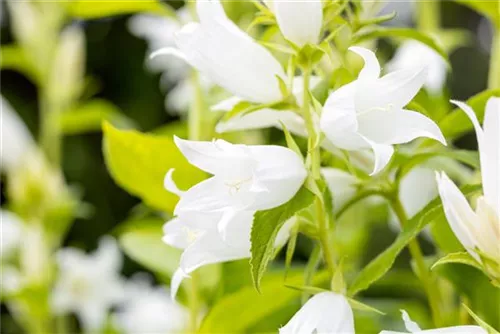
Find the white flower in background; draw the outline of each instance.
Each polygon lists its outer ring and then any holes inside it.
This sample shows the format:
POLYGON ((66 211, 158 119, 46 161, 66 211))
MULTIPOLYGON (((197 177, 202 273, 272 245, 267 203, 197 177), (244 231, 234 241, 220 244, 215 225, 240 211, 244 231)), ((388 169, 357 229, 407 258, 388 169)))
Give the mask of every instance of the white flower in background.
POLYGON ((177 303, 172 299, 168 290, 162 287, 157 287, 151 286, 151 281, 140 277, 133 277, 131 281, 127 282, 125 286, 125 296, 127 300, 122 304, 114 315, 113 319, 116 326, 126 334, 149 333, 182 333, 188 326, 189 317, 188 312, 183 306, 177 303))
POLYGON ((310 1, 296 0, 283 1, 281 0, 264 0, 265 3, 274 14, 279 27, 284 37, 288 40, 300 47, 302 47, 307 44, 314 44, 318 43, 323 21, 323 8, 321 0, 308 0, 310 1))
POLYGON ((281 78, 286 82, 286 75, 281 65, 266 48, 259 44, 243 31, 227 17, 221 4, 218 0, 197 1, 197 13, 201 22, 188 24, 175 34, 176 48, 164 48, 157 51, 152 56, 167 54, 179 56, 212 81, 243 100, 263 104, 278 102, 283 98, 277 77, 281 78))
POLYGON ((220 212, 224 211, 225 221, 238 211, 250 211, 270 209, 285 203, 291 199, 303 184, 307 174, 305 167, 300 157, 293 151, 285 147, 270 145, 250 145, 232 144, 220 139, 208 142, 183 140, 177 137, 173 137, 177 146, 190 163, 213 176, 207 180, 203 181, 192 187, 183 194, 174 211, 174 215, 180 215, 186 212, 220 212))
POLYGON ((342 295, 331 292, 323 292, 315 295, 305 303, 302 307, 284 327, 280 328, 279 334, 302 334, 325 333, 355 334, 354 321, 352 310, 346 298, 342 295))
MULTIPOLYGON (((184 250, 181 256, 179 267, 172 279, 172 295, 175 296, 182 279, 198 268, 204 265, 241 259, 250 257, 250 236, 253 219, 254 211, 237 211, 228 216, 223 212, 201 212, 194 210, 180 213, 177 217, 164 224, 164 235, 163 240, 166 244, 184 250), (221 223, 224 225, 224 234, 219 233, 221 223)), ((180 203, 189 193, 179 190, 172 179, 173 169, 167 173, 165 180, 165 186, 167 190, 181 197, 180 203)), ((276 247, 283 245, 289 237, 289 232, 295 220, 291 219, 281 228, 276 239, 276 247)))
POLYGON ((4 97, 0 95, 1 111, 1 170, 7 171, 17 169, 27 155, 32 153, 36 148, 35 143, 30 132, 22 120, 4 97))
POLYGON ((482 129, 474 112, 469 106, 464 103, 456 101, 451 101, 464 110, 474 125, 477 137, 480 156, 482 181, 484 196, 478 198, 475 213, 466 198, 444 172, 437 174, 438 187, 446 216, 451 228, 466 250, 477 260, 481 262, 481 256, 477 253, 476 249, 494 261, 500 264, 500 137, 500 98, 493 97, 488 100, 486 106, 483 129, 482 129))
MULTIPOLYGON (((170 86, 176 84, 169 92, 165 102, 167 109, 172 111, 178 113, 188 110, 189 106, 194 95, 194 88, 191 82, 190 77, 191 70, 184 60, 177 58, 179 57, 165 55, 165 57, 147 57, 146 64, 151 71, 163 73, 161 78, 162 86, 170 86)), ((187 7, 182 7, 176 11, 178 21, 172 18, 145 14, 136 15, 131 18, 128 25, 130 30, 135 36, 146 39, 148 43, 148 53, 162 48, 175 46, 175 34, 181 29, 183 25, 193 21, 191 16, 187 7)), ((210 81, 203 76, 200 76, 200 84, 205 90, 209 90, 213 85, 210 81)))
POLYGON ((123 283, 119 273, 122 263, 122 257, 114 239, 105 236, 99 243, 99 248, 93 253, 88 255, 79 249, 71 248, 65 248, 57 251, 57 261, 59 269, 59 277, 54 288, 51 301, 52 307, 56 314, 65 314, 71 312, 76 314, 84 328, 88 331, 97 331, 103 326, 110 308, 118 304, 123 299, 123 283))
POLYGON ((1 259, 7 258, 13 254, 17 249, 21 240, 22 228, 23 223, 19 217, 15 214, 11 212, 6 210, 0 209, 1 232, 0 239, 1 250, 0 255, 1 259))
POLYGON ((369 19, 378 16, 384 16, 396 12, 396 16, 391 20, 383 23, 383 25, 396 26, 410 26, 415 8, 415 0, 362 0, 361 3, 362 10, 361 17, 364 19, 369 19))
POLYGON ((427 70, 423 68, 411 68, 390 73, 380 78, 380 65, 374 53, 367 49, 359 47, 352 47, 349 49, 364 58, 365 64, 357 80, 340 88, 329 96, 324 106, 320 121, 320 125, 327 138, 337 147, 348 150, 372 149, 376 157, 372 175, 383 169, 389 163, 394 151, 393 145, 409 142, 419 137, 429 137, 446 144, 445 140, 439 128, 432 120, 421 114, 404 108, 417 93, 427 78, 427 70))
POLYGON ((420 42, 411 40, 403 43, 397 50, 393 58, 387 65, 387 71, 395 71, 407 68, 416 67, 423 67, 427 66, 428 70, 427 80, 425 82, 425 86, 431 93, 436 94, 442 91, 442 89, 446 81, 447 71, 447 65, 443 58, 435 51, 426 45, 420 42))
POLYGON ((403 334, 407 333, 422 334, 487 334, 487 332, 482 328, 478 326, 472 326, 468 325, 466 326, 458 326, 442 328, 435 329, 425 330, 420 329, 419 325, 413 321, 412 321, 406 311, 402 310, 402 316, 407 332, 387 331, 385 330, 380 332, 380 334, 403 334))
POLYGON ((357 189, 357 185, 360 181, 353 175, 341 169, 337 168, 322 168, 321 172, 333 197, 333 206, 334 212, 338 212, 346 203, 356 195, 357 189))
MULTIPOLYGON (((264 108, 253 112, 247 113, 241 113, 233 117, 226 121, 220 121, 215 128, 217 132, 222 133, 232 131, 236 131, 274 127, 281 129, 283 123, 290 132, 300 136, 307 136, 306 126, 302 117, 292 110, 277 110, 270 108, 264 108)), ((243 100, 237 97, 234 97, 224 100, 212 107, 212 111, 219 111, 228 112, 241 101, 243 100)), ((296 76, 293 81, 293 87, 292 91, 299 106, 303 106, 303 80, 302 76, 296 76)), ((321 81, 321 77, 313 76, 310 79, 310 87, 313 88, 321 81)))

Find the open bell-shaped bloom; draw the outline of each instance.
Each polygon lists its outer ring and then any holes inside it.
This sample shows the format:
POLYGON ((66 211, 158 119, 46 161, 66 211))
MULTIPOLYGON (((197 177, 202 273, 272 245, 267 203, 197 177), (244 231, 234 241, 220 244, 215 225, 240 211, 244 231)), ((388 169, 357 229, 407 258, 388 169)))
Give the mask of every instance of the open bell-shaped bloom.
POLYGON ((219 0, 198 0, 196 6, 200 23, 189 23, 175 34, 175 43, 177 48, 166 48, 158 50, 152 56, 167 54, 176 55, 182 58, 210 80, 241 99, 255 103, 271 103, 280 101, 283 97, 280 89, 278 77, 286 81, 286 75, 281 65, 266 48, 259 44, 243 31, 227 17, 219 0))
POLYGON ((422 330, 417 323, 411 320, 409 316, 406 311, 402 310, 402 316, 407 332, 389 331, 384 330, 379 333, 382 334, 403 334, 407 333, 422 334, 487 334, 486 330, 478 326, 473 326, 469 325, 465 326, 457 326, 441 328, 426 330, 422 330))
POLYGON ((483 130, 474 112, 469 106, 461 102, 453 101, 458 106, 464 110, 474 125, 477 137, 480 155, 483 188, 484 196, 478 198, 475 212, 471 207, 466 198, 444 172, 437 174, 438 187, 447 219, 454 233, 468 252, 477 260, 481 262, 481 257, 477 250, 500 265, 500 138, 500 98, 489 98, 486 106, 483 130))
POLYGON ((173 137, 177 146, 190 163, 208 173, 214 176, 192 187, 183 194, 175 209, 174 214, 179 215, 185 212, 193 211, 206 212, 227 212, 265 210, 284 204, 292 198, 304 182, 307 173, 301 158, 293 151, 285 147, 269 145, 256 145, 252 146, 232 144, 221 139, 209 142, 184 140, 177 137, 173 137))
POLYGON ((415 66, 428 67, 428 75, 424 85, 431 93, 436 94, 441 91, 446 81, 447 71, 447 65, 443 58, 435 51, 426 45, 420 42, 411 40, 413 41, 408 41, 399 46, 394 56, 388 64, 387 62, 387 69, 390 71, 395 71, 415 66))
POLYGON ((390 73, 380 78, 380 65, 374 53, 367 49, 360 47, 353 47, 349 49, 364 58, 365 64, 357 80, 340 88, 329 96, 324 106, 320 122, 321 129, 329 140, 337 147, 348 150, 372 149, 375 156, 375 166, 372 174, 377 173, 387 165, 393 154, 394 150, 393 145, 409 142, 419 137, 426 137, 434 139, 446 144, 445 140, 439 128, 432 120, 421 114, 404 108, 417 93, 426 80, 427 72, 426 68, 410 68, 390 73))
POLYGON ((52 309, 57 314, 65 314, 69 312, 75 312, 82 325, 89 333, 101 329, 107 316, 107 312, 121 301, 123 296, 123 282, 119 273, 122 263, 122 257, 114 239, 108 237, 101 240, 98 249, 93 254, 87 255, 79 249, 67 248, 59 250, 57 254, 57 261, 59 268, 59 277, 52 294, 52 309))
POLYGON ((5 171, 13 170, 20 166, 26 157, 28 155, 33 153, 36 149, 36 145, 30 132, 22 120, 4 97, 0 96, 0 101, 2 113, 1 130, 1 164, 0 168, 5 171))
POLYGON ((346 298, 342 295, 332 292, 323 292, 315 295, 305 303, 302 307, 284 327, 280 328, 279 334, 297 334, 330 333, 341 333, 346 334, 355 333, 354 326, 354 322, 352 310, 346 298))
POLYGON ((323 8, 321 0, 291 0, 287 1, 277 0, 264 0, 265 3, 274 14, 279 27, 284 37, 291 42, 300 47, 309 44, 314 44, 318 43, 323 21, 323 8))

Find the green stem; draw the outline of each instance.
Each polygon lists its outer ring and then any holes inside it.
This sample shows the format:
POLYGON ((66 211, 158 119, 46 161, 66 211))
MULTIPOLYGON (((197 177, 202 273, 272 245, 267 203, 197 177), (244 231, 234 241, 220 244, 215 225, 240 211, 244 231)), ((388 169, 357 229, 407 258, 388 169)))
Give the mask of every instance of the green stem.
POLYGON ((40 139, 41 146, 47 159, 54 166, 60 166, 61 160, 62 134, 59 120, 61 108, 57 107, 46 95, 42 88, 42 97, 40 103, 41 120, 40 139))
POLYGON ((430 0, 417 1, 416 20, 416 25, 418 29, 423 31, 430 32, 434 32, 440 29, 441 23, 441 7, 440 1, 430 0))
MULTIPOLYGON (((320 148, 318 142, 318 133, 317 133, 313 118, 313 111, 310 106, 310 94, 309 90, 310 86, 310 77, 311 71, 309 67, 303 67, 303 106, 302 110, 309 136, 308 145, 308 155, 312 177, 315 181, 321 179, 320 170, 321 163, 320 156, 320 148)), ((319 240, 321 244, 324 259, 331 275, 333 275, 335 268, 334 258, 331 246, 326 212, 324 206, 324 198, 318 196, 315 200, 316 213, 318 218, 319 234, 319 240)))
POLYGON ((200 306, 199 302, 198 289, 199 273, 195 271, 195 272, 191 273, 191 277, 190 281, 191 285, 189 292, 189 298, 190 320, 190 333, 194 333, 197 332, 200 306))
MULTIPOLYGON (((425 263, 423 254, 417 240, 415 239, 409 243, 408 247, 413 260, 415 261, 417 277, 421 280, 427 295, 435 327, 441 327, 442 323, 442 320, 440 308, 440 292, 431 272, 425 263)), ((400 200, 397 196, 393 196, 391 203, 393 209, 400 222, 403 229, 408 219, 404 208, 400 200)))
POLYGON ((207 139, 204 130, 205 122, 204 116, 204 112, 206 108, 203 90, 200 84, 199 75, 196 71, 192 71, 191 80, 194 92, 193 100, 190 109, 188 116, 188 135, 190 140, 203 140, 207 139))
POLYGON ((489 73, 488 86, 489 89, 496 89, 500 88, 500 28, 496 28, 492 43, 489 73))

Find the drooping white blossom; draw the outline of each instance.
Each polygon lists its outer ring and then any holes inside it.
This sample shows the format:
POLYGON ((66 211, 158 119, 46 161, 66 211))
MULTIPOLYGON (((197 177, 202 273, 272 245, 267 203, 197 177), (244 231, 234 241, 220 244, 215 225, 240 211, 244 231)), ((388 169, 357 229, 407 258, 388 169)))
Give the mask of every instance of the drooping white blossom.
POLYGON ((284 37, 296 45, 302 47, 307 44, 314 44, 318 43, 323 21, 323 6, 321 0, 311 0, 307 1, 293 0, 288 1, 274 0, 266 0, 265 3, 274 14, 279 27, 284 37))
POLYGON ((418 92, 426 80, 427 72, 426 68, 410 68, 390 73, 380 78, 380 65, 374 53, 367 49, 360 47, 353 47, 349 49, 364 58, 365 64, 357 80, 338 89, 329 96, 324 106, 320 122, 321 129, 329 140, 337 147, 348 150, 372 149, 375 156, 375 164, 372 175, 377 173, 387 165, 393 154, 394 150, 393 145, 409 142, 419 137, 425 137, 432 138, 446 144, 445 140, 439 128, 432 120, 421 114, 404 108, 418 92))
POLYGON ((473 110, 465 103, 453 101, 457 106, 464 110, 474 125, 477 137, 480 155, 482 180, 484 196, 478 198, 475 212, 471 207, 466 198, 444 172, 437 174, 438 187, 446 216, 451 228, 464 247, 476 260, 481 261, 481 257, 476 251, 477 249, 494 261, 500 263, 500 214, 500 98, 493 97, 488 100, 485 111, 484 124, 482 129, 473 110))
POLYGON ((250 145, 232 144, 221 139, 209 142, 184 140, 174 136, 176 145, 191 164, 214 176, 193 186, 183 194, 174 211, 175 215, 193 211, 204 212, 224 212, 225 219, 229 219, 236 211, 245 211, 266 210, 284 204, 292 198, 304 182, 307 173, 301 158, 293 151, 285 147, 270 145, 250 145))
MULTIPOLYGON (((241 259, 250 257, 250 234, 255 211, 242 210, 233 212, 228 216, 223 212, 202 212, 194 210, 183 211, 164 225, 164 235, 163 240, 166 244, 184 250, 181 256, 179 267, 172 279, 172 295, 175 296, 181 282, 185 278, 193 271, 204 265, 241 259), (221 234, 220 229, 222 223, 225 233, 221 234)), ((276 247, 284 244, 288 238, 290 229, 295 222, 292 218, 279 230, 275 243, 276 247)), ((182 202, 187 193, 178 189, 172 178, 173 169, 167 173, 165 183, 166 189, 180 196, 182 202)))
POLYGON ((0 243, 1 247, 0 258, 6 258, 10 256, 15 252, 18 247, 21 240, 22 234, 22 226, 23 224, 20 218, 15 214, 11 212, 6 210, 0 209, 0 216, 1 228, 0 243))
POLYGON ((284 327, 280 328, 279 334, 302 334, 325 333, 332 333, 355 334, 353 314, 352 310, 346 298, 342 295, 332 292, 323 292, 315 295, 305 303, 302 307, 284 327))
POLYGON ((175 40, 176 48, 164 48, 155 52, 153 56, 165 54, 175 55, 183 59, 210 80, 243 100, 255 103, 271 103, 280 101, 283 97, 280 89, 278 77, 286 81, 286 75, 281 65, 266 48, 259 44, 227 17, 219 0, 211 0, 209 1, 197 1, 196 7, 200 23, 193 22, 184 25, 180 31, 175 34, 175 40))
POLYGON ((177 303, 172 299, 168 290, 162 287, 154 287, 148 279, 135 275, 132 279, 125 284, 125 300, 113 317, 115 326, 121 330, 126 334, 149 333, 181 333, 188 327, 189 315, 187 310, 181 304, 177 303))
POLYGON ((427 80, 425 82, 425 86, 431 93, 436 94, 441 91, 446 81, 447 71, 447 65, 443 58, 435 51, 426 45, 420 42, 414 40, 405 42, 400 46, 398 48, 395 55, 387 65, 387 69, 390 71, 395 71, 400 70, 414 66, 423 67, 427 66, 428 70, 427 80))
POLYGON ((402 316, 407 332, 389 331, 384 330, 379 333, 382 334, 403 334, 407 333, 422 334, 487 334, 487 332, 482 328, 478 326, 469 326, 471 325, 463 326, 457 326, 442 328, 426 330, 422 330, 417 323, 411 320, 409 316, 406 311, 402 310, 402 316))
POLYGON ((8 171, 17 168, 22 162, 24 158, 35 150, 35 144, 30 132, 22 120, 4 97, 0 95, 1 109, 1 169, 8 171))
POLYGON ((123 299, 123 283, 119 273, 122 263, 122 258, 115 240, 110 237, 105 237, 99 243, 99 247, 93 254, 86 254, 81 250, 73 248, 65 248, 57 251, 57 261, 59 269, 58 279, 52 293, 51 304, 55 314, 63 314, 74 312, 86 330, 91 331, 99 330, 103 325, 110 308, 117 305, 123 299))

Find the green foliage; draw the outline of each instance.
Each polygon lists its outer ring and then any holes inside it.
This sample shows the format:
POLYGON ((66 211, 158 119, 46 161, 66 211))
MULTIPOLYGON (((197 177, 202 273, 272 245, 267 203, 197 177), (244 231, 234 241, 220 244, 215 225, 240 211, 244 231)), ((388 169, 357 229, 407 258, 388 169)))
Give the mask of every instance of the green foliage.
POLYGON ((488 1, 466 0, 454 0, 457 2, 468 7, 481 14, 489 18, 496 27, 500 30, 500 3, 497 1, 488 1))
POLYGON ((162 242, 162 227, 165 222, 158 218, 150 218, 148 219, 135 220, 124 223, 120 229, 119 236, 119 243, 124 252, 131 258, 138 263, 162 277, 167 278, 171 277, 177 268, 182 250, 171 247, 162 242))
POLYGON ((480 270, 482 270, 480 264, 467 252, 458 252, 454 253, 450 253, 439 259, 432 267, 433 270, 437 266, 449 263, 459 263, 471 266, 476 268, 480 270))
MULTIPOLYGON (((277 271, 275 272, 270 272, 262 281, 261 289, 263 293, 258 293, 251 286, 243 288, 238 291, 223 298, 216 303, 206 317, 201 326, 200 332, 205 333, 234 333, 274 331, 286 322, 300 306, 300 300, 301 292, 294 289, 289 289, 283 285, 283 271, 277 271), (259 331, 254 330, 259 324, 259 331)), ((296 269, 288 275, 287 283, 294 284, 301 284, 303 280, 301 270, 296 269)), ((328 272, 321 272, 313 280, 316 285, 324 285, 328 283, 328 272)))
MULTIPOLYGON (((465 113, 460 108, 456 108, 438 123, 444 136, 450 140, 462 136, 473 129, 473 125, 465 113)), ((467 104, 473 109, 477 116, 479 121, 482 122, 484 117, 485 106, 489 98, 493 96, 500 96, 500 89, 493 89, 484 91, 474 96, 467 100, 467 104)))
MULTIPOLYGON (((348 290, 348 295, 353 296, 366 289, 385 274, 391 267, 399 254, 418 234, 425 226, 443 214, 442 209, 442 204, 439 197, 433 200, 423 209, 407 222, 399 236, 395 241, 364 268, 355 278, 348 290)), ((466 186, 462 188, 462 192, 467 196, 479 190, 481 186, 466 186)))
POLYGON ((370 40, 378 38, 395 38, 412 39, 420 42, 435 50, 439 54, 449 63, 448 55, 442 46, 437 39, 430 35, 423 32, 408 28, 393 28, 378 27, 364 31, 363 31, 355 36, 355 43, 359 43, 363 41, 370 40))
POLYGON ((60 115, 61 129, 64 134, 71 135, 86 133, 88 132, 101 131, 103 121, 108 122, 119 128, 135 128, 136 126, 133 121, 122 114, 116 106, 107 101, 99 99, 95 99, 88 102, 60 115))
POLYGON ((170 138, 141 133, 134 131, 124 131, 116 129, 108 123, 103 124, 104 137, 103 148, 105 160, 110 174, 117 183, 129 192, 141 198, 148 206, 167 212, 172 213, 178 199, 176 195, 170 193, 163 188, 163 182, 166 172, 172 168, 176 169, 173 176, 180 188, 185 189, 204 179, 205 174, 189 164, 170 138))
POLYGON ((1 54, 0 61, 0 69, 8 69, 17 71, 27 77, 35 83, 37 83, 39 79, 36 69, 32 66, 30 62, 26 57, 22 48, 15 45, 2 45, 0 53, 1 54))
POLYGON ((268 264, 273 254, 275 240, 279 230, 288 220, 301 210, 308 207, 312 202, 314 198, 313 194, 308 190, 303 187, 297 193, 290 201, 270 210, 260 211, 255 214, 251 234, 251 270, 255 288, 260 292, 260 282, 264 274, 268 264))
POLYGON ((72 1, 67 4, 67 11, 72 16, 84 19, 94 19, 107 17, 117 15, 130 14, 140 12, 145 12, 153 14, 168 16, 176 19, 176 14, 171 7, 157 0, 136 0, 128 1, 112 0, 102 1, 98 3, 86 0, 75 0, 77 1, 72 1))
POLYGON ((497 331, 491 326, 483 320, 477 315, 468 307, 465 305, 463 305, 463 306, 471 316, 482 328, 486 330, 488 334, 499 334, 499 332, 497 331))

